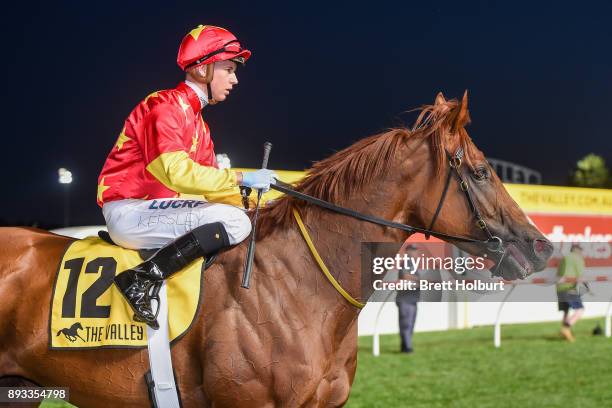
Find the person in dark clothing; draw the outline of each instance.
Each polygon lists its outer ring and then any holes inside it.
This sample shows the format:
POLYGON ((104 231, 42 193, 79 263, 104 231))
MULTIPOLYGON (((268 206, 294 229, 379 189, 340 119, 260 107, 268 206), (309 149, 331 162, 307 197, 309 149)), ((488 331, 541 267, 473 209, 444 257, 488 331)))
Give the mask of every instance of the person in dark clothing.
MULTIPOLYGON (((413 353, 412 339, 417 313, 417 306, 420 295, 420 291, 417 284, 416 289, 412 290, 398 290, 396 293, 396 304, 398 308, 399 320, 399 329, 401 340, 401 347, 400 351, 403 353, 413 353)), ((399 270, 398 280, 408 280, 418 282, 419 278, 419 271, 407 269, 399 270)), ((405 249, 406 253, 409 257, 413 257, 417 256, 417 246, 413 244, 409 244, 405 249)))

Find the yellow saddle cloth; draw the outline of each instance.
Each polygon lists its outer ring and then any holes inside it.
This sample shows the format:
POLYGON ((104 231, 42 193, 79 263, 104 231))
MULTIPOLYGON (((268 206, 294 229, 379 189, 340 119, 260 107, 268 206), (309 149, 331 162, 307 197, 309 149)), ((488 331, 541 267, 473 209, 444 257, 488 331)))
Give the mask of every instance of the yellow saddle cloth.
MULTIPOLYGON (((147 347, 147 335, 146 324, 132 321, 133 312, 129 305, 113 282, 115 275, 139 264, 142 260, 136 251, 124 249, 107 243, 96 237, 89 237, 72 243, 68 248, 59 266, 51 301, 49 345, 53 349, 75 349, 105 347, 147 347)), ((166 280, 167 290, 170 340, 174 341, 184 334, 195 319, 200 299, 203 260, 201 258, 166 280)))

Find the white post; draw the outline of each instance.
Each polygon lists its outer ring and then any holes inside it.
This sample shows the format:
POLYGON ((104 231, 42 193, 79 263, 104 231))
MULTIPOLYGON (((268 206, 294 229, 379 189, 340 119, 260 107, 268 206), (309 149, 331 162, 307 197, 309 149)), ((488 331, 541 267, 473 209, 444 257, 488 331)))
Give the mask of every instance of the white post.
POLYGON ((373 356, 378 357, 380 354, 379 335, 378 331, 375 326, 375 331, 373 335, 373 349, 372 347, 373 356))
POLYGON ((494 333, 494 346, 498 349, 501 345, 501 316, 502 310, 508 298, 514 289, 515 289, 516 285, 512 284, 512 288, 508 292, 502 301, 498 309, 498 310, 495 322, 494 333))
POLYGON ((608 306, 605 319, 605 337, 609 338, 612 337, 612 301, 610 301, 608 305, 608 306))
POLYGON ((499 348, 501 345, 501 326, 499 322, 500 321, 496 321, 494 332, 494 344, 495 348, 499 348))
POLYGON ((389 299, 394 293, 393 291, 389 291, 389 293, 383 302, 381 302, 380 306, 375 319, 374 326, 373 339, 372 350, 373 356, 378 357, 380 354, 379 323, 379 319, 381 315, 383 309, 385 305, 389 299))

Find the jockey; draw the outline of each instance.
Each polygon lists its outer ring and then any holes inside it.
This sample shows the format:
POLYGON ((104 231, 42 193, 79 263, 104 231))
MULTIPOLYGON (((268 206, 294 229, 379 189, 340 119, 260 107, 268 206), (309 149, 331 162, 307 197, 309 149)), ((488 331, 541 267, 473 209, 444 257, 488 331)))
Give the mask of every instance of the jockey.
POLYGON ((152 309, 150 292, 153 287, 199 257, 208 256, 245 239, 251 231, 251 222, 243 210, 234 206, 240 203, 239 185, 267 191, 276 176, 272 171, 264 169, 244 173, 218 167, 208 125, 203 121, 201 112, 204 107, 224 101, 237 83, 236 69, 238 64, 243 65, 252 53, 248 49, 243 49, 235 36, 224 28, 200 25, 185 36, 178 51, 177 63, 186 73, 186 79, 173 89, 153 92, 137 105, 127 118, 117 141, 107 158, 98 180, 97 198, 107 224, 109 234, 115 243, 130 249, 160 248, 155 254, 144 262, 116 276, 114 281, 135 312, 134 319, 146 323, 154 329, 159 327, 156 316, 152 309))

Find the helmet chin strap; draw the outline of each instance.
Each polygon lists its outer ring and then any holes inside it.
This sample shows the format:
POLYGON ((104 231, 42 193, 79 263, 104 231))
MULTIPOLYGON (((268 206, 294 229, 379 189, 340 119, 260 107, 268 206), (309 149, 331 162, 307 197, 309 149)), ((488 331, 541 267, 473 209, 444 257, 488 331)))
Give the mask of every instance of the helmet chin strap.
POLYGON ((207 65, 207 70, 205 79, 208 97, 208 104, 213 105, 217 103, 213 97, 211 84, 213 79, 214 73, 214 63, 207 65))

